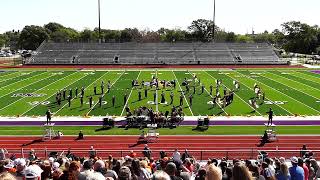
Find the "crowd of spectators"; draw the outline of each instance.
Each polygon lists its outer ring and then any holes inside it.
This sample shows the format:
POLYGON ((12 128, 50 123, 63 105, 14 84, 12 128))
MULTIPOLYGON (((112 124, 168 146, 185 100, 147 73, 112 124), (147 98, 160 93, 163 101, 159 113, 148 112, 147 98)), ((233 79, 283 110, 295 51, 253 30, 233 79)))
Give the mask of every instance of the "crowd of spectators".
POLYGON ((132 151, 122 158, 117 159, 110 156, 104 160, 96 156, 93 146, 90 149, 87 158, 81 158, 76 156, 70 151, 64 155, 51 156, 44 160, 38 159, 35 152, 32 150, 27 158, 16 158, 13 156, 7 158, 6 149, 1 149, 0 156, 0 180, 13 180, 17 179, 26 180, 101 180, 161 180, 189 180, 193 179, 198 180, 316 180, 320 178, 320 169, 317 161, 312 157, 307 158, 293 157, 287 160, 282 157, 272 159, 268 157, 263 157, 262 160, 245 160, 237 159, 229 160, 225 158, 219 159, 210 159, 205 162, 198 161, 186 150, 181 154, 177 148, 172 152, 167 152, 161 151, 159 155, 154 155, 147 145, 144 150, 149 153, 143 153, 145 157, 137 157, 137 153, 132 151))

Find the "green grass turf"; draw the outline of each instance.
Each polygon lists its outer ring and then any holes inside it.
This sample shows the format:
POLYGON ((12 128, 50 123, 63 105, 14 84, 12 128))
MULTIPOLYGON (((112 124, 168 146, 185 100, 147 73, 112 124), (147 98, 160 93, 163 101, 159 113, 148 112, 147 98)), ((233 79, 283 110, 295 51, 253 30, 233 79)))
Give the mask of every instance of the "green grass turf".
MULTIPOLYGON (((164 112, 179 104, 179 98, 181 91, 185 91, 185 87, 181 85, 184 79, 191 79, 194 74, 199 78, 201 83, 195 82, 190 82, 190 92, 184 95, 182 108, 186 116, 209 115, 221 116, 230 115, 240 116, 253 115, 265 115, 270 106, 273 108, 275 115, 279 115, 284 116, 297 114, 302 115, 320 115, 320 103, 316 101, 320 100, 320 75, 311 72, 305 69, 241 69, 237 70, 223 69, 194 69, 190 70, 184 69, 165 69, 156 71, 155 69, 127 70, 122 69, 114 70, 79 71, 71 70, 27 70, 13 71, 11 68, 10 71, 0 73, 0 116, 39 116, 44 115, 47 108, 51 108, 52 112, 59 116, 83 116, 87 114, 94 116, 117 115, 115 116, 125 115, 124 109, 125 104, 129 106, 131 110, 143 106, 164 112), (208 90, 211 84, 213 87, 213 93, 215 93, 215 83, 216 79, 222 79, 223 84, 219 91, 222 95, 224 86, 229 90, 234 89, 233 80, 240 81, 241 89, 235 93, 234 102, 230 105, 223 109, 206 104, 213 99, 208 90), (74 90, 77 86, 80 92, 81 87, 86 87, 86 96, 84 99, 85 104, 81 108, 79 98, 73 98, 69 108, 67 101, 63 101, 61 106, 57 106, 55 102, 55 95, 57 91, 66 88, 68 93, 70 88, 74 90), (137 79, 140 83, 143 79, 145 82, 150 81, 152 76, 156 77, 160 80, 170 81, 175 79, 178 83, 175 89, 170 87, 163 89, 161 85, 159 89, 147 87, 148 91, 147 98, 144 94, 145 87, 131 87, 131 81, 137 79), (250 98, 254 97, 253 87, 255 83, 259 85, 266 94, 266 100, 274 102, 277 101, 286 103, 267 104, 262 103, 255 113, 248 102, 250 98), (106 86, 108 80, 112 85, 110 92, 102 96, 104 102, 101 108, 97 102, 101 94, 100 85, 102 80, 106 86), (174 98, 173 105, 168 104, 152 104, 155 93, 159 103, 163 92, 168 103, 170 103, 170 94, 171 90, 174 94, 174 98), (20 93, 29 93, 42 94, 45 96, 37 97, 12 97, 12 95, 20 93), (93 96, 94 106, 89 109, 88 100, 88 96, 93 96), (116 99, 115 106, 110 103, 113 95, 116 99), (141 91, 142 96, 142 100, 138 102, 138 92, 141 91), (97 95, 93 94, 93 86, 97 86, 97 95), (189 98, 192 94, 193 100, 192 106, 190 106, 189 98), (205 91, 201 93, 201 84, 205 85, 205 91), (128 98, 127 102, 124 102, 124 94, 127 94, 128 98), (195 85, 196 93, 192 92, 195 85)), ((108 90, 105 86, 104 91, 108 90)))
MULTIPOLYGON (((162 128, 157 130, 160 135, 260 135, 264 133, 265 127, 263 126, 212 126, 206 131, 194 131, 191 126, 181 126, 174 129, 166 129, 162 128)), ((73 127, 57 126, 53 128, 57 131, 61 131, 65 135, 72 135, 76 136, 79 132, 79 129, 83 131, 85 135, 139 135, 142 131, 138 129, 133 129, 125 130, 121 128, 114 128, 109 130, 95 131, 101 127, 86 126, 80 127, 77 126, 73 127)), ((320 126, 278 126, 276 130, 278 135, 302 135, 307 134, 320 135, 320 126)), ((39 127, 32 126, 30 127, 0 127, 0 135, 4 136, 8 135, 37 135, 41 136, 43 133, 43 129, 39 127)))

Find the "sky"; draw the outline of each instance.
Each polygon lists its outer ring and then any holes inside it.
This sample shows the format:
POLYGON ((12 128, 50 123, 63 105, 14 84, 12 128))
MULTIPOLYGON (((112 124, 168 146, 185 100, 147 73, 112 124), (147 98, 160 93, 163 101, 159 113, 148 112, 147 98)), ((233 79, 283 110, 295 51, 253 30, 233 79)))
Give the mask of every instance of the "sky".
MULTIPOLYGON (((141 30, 157 30, 162 27, 173 29, 174 28, 187 29, 193 20, 200 19, 212 19, 213 15, 213 0, 101 0, 101 27, 105 29, 112 29, 137 28, 141 30)), ((216 24, 221 28, 227 31, 232 31, 239 34, 251 33, 252 29, 257 33, 263 32, 266 30, 270 32, 277 28, 284 22, 295 20, 299 21, 312 25, 320 25, 320 15, 319 10, 320 4, 320 0, 220 0, 216 0, 216 24)), ((98 26, 98 21, 97 0, 0 0, 0 17, 2 17, 0 23, 0 33, 12 30, 21 30, 26 25, 38 25, 42 26, 50 22, 56 22, 80 31, 86 28, 92 29, 98 26)))

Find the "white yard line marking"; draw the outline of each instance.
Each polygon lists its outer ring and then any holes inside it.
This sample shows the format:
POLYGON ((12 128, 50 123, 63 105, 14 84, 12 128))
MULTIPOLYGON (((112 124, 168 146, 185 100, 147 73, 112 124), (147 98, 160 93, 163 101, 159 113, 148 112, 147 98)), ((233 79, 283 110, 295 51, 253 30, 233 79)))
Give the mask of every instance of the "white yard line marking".
POLYGON ((22 76, 22 74, 18 74, 21 72, 13 72, 15 73, 10 73, 6 75, 1 76, 1 78, 2 80, 0 80, 0 84, 2 82, 4 82, 8 80, 12 80, 10 79, 16 78, 22 76), (13 74, 17 74, 17 76, 14 76, 10 78, 4 79, 2 79, 2 78, 6 78, 4 77, 11 75, 15 75, 13 74))
MULTIPOLYGON (((83 89, 86 90, 93 84, 104 76, 104 75, 110 73, 108 72, 105 73, 99 78, 95 80, 95 81, 85 88, 83 89)), ((53 113, 56 114, 60 111, 66 106, 69 104, 67 103, 64 104, 64 105, 55 112, 53 113)), ((81 93, 81 91, 71 99, 71 103, 75 98, 76 100, 76 96, 77 98, 81 93)), ((83 77, 76 81, 76 82, 79 81, 79 80, 84 78, 90 75, 91 74, 87 74, 87 75, 83 77)), ((75 83, 74 81, 73 85, 75 83)))
MULTIPOLYGON (((5 88, 12 85, 19 83, 22 81, 24 81, 33 77, 35 77, 43 74, 45 72, 41 73, 38 75, 34 75, 25 79, 21 79, 13 83, 11 83, 7 85, 0 88, 1 89, 5 88)), ((22 76, 22 75, 21 74, 21 76, 22 76)), ((18 75, 18 77, 19 77, 19 76, 18 75)))
POLYGON ((297 74, 301 74, 302 75, 304 79, 306 79, 310 81, 314 81, 313 82, 315 81, 320 82, 320 75, 319 77, 313 76, 309 74, 304 73, 300 71, 294 71, 296 72, 290 75, 292 75, 297 77, 301 77, 300 78, 302 77, 297 74))
MULTIPOLYGON (((235 95, 241 99, 239 100, 241 100, 246 104, 252 109, 256 111, 258 114, 262 116, 262 114, 257 110, 256 110, 244 100, 238 95, 236 94, 238 93, 234 92, 235 95)), ((216 77, 215 79, 211 74, 210 75, 207 71, 203 70, 204 71, 212 78, 216 81, 216 77)), ((228 86, 223 85, 230 91, 232 90, 227 87, 228 86)), ((234 78, 229 77, 231 76, 227 75, 226 76, 231 78, 232 79, 234 78)), ((214 97, 212 95, 209 96, 214 97)), ((206 91, 208 92, 207 89, 206 91)))
MULTIPOLYGON (((288 85, 282 83, 283 85, 293 89, 302 93, 308 96, 310 96, 316 99, 316 100, 320 99, 316 97, 309 94, 304 93, 306 92, 300 91, 300 90, 288 85)), ((264 77, 273 81, 277 81, 269 77, 263 76, 264 77)))
MULTIPOLYGON (((289 96, 286 94, 276 89, 271 87, 272 86, 266 85, 267 84, 260 82, 262 81, 256 80, 254 79, 249 76, 245 75, 246 77, 251 79, 261 84, 265 85, 265 86, 270 88, 280 93, 281 94, 282 94, 295 101, 298 102, 298 103, 308 107, 311 109, 316 111, 320 113, 320 111, 317 110, 305 104, 300 101, 297 101, 299 100, 293 98, 290 96, 289 96)), ((236 73, 240 74, 237 72, 236 72, 236 73)), ((242 72, 241 75, 243 75, 242 72)))
MULTIPOLYGON (((130 92, 126 102, 120 115, 121 116, 122 116, 126 107, 128 103, 132 93, 134 89, 134 87, 132 87, 131 92, 130 92)), ((138 75, 136 79, 137 80, 138 80, 142 71, 140 70, 138 75)))
MULTIPOLYGON (((120 76, 111 84, 110 88, 112 88, 115 83, 120 79, 121 76, 122 77, 125 72, 126 71, 123 71, 120 76)), ((96 102, 92 107, 87 113, 88 116, 90 113, 99 102, 97 100, 96 102)), ((103 97, 108 93, 105 92, 102 97, 103 97)), ((98 78, 101 79, 102 77, 98 78)), ((104 73, 103 77, 104 75, 105 75, 104 73)))
MULTIPOLYGON (((281 106, 277 104, 274 104, 279 107, 291 115, 295 115, 294 114, 281 106)), ((243 85, 248 88, 248 91, 253 91, 249 89, 251 88, 250 87, 244 84, 243 85)), ((270 100, 271 102, 271 99, 267 98, 266 99, 266 100, 270 100)), ((233 77, 229 76, 231 78, 235 80, 233 77)), ((251 79, 252 79, 252 78, 251 77, 251 79)), ((254 79, 253 78, 253 80, 254 80, 254 79)))
MULTIPOLYGON (((63 88, 65 88, 77 82, 87 76, 89 76, 87 75, 85 76, 84 76, 78 79, 71 84, 68 84, 68 85, 63 88)), ((37 106, 35 106, 26 111, 22 114, 20 115, 22 116, 27 113, 31 110, 37 106)), ((46 99, 42 101, 46 101, 51 98, 54 94, 52 95, 51 95, 46 99)), ((55 114, 57 113, 52 112, 55 114)), ((66 104, 68 104, 67 102, 66 104)))
MULTIPOLYGON (((64 77, 65 78, 60 79, 57 81, 55 81, 43 87, 42 88, 35 91, 32 93, 35 93, 41 90, 42 90, 47 87, 55 83, 59 82, 64 79, 78 72, 76 70, 75 72, 69 75, 64 77)), ((0 109, 0 111, 16 103, 17 102, 22 100, 26 98, 27 97, 22 97, 24 98, 19 99, 16 101, 15 101, 12 103, 0 109)))
POLYGON ((194 115, 191 108, 190 107, 188 102, 182 89, 180 85, 179 81, 176 76, 173 70, 172 71, 172 72, 175 78, 176 79, 181 92, 183 95, 188 107, 189 107, 190 113, 191 111, 192 116, 194 116, 194 115))
MULTIPOLYGON (((313 87, 306 84, 304 84, 298 81, 294 80, 291 79, 283 76, 278 75, 274 73, 270 72, 272 75, 275 75, 279 77, 284 78, 292 82, 300 84, 304 86, 306 86, 318 91, 319 89, 313 87)), ((290 87, 292 86, 289 85, 285 85, 290 87)), ((319 99, 318 97, 317 99, 319 99)))
MULTIPOLYGON (((41 81, 52 77, 52 76, 56 76, 55 75, 51 75, 45 78, 46 79, 41 79, 37 81, 33 82, 29 84, 27 84, 27 85, 17 89, 8 89, 14 91, 18 91, 25 88, 26 87, 41 81)), ((13 92, 10 92, 2 96, 0 96, 0 98, 1 98, 8 95, 12 93, 13 92)), ((37 75, 35 76, 38 76, 43 75, 41 74, 37 75)))

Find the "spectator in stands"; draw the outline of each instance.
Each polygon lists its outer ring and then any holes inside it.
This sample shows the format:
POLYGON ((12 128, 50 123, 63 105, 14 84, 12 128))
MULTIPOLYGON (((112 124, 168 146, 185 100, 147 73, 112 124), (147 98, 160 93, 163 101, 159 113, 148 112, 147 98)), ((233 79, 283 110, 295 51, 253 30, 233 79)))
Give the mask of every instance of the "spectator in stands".
POLYGON ((143 155, 149 159, 150 159, 151 155, 151 151, 147 144, 146 143, 144 150, 143 151, 143 155))
POLYGON ((181 159, 180 153, 179 153, 178 149, 174 149, 176 150, 174 151, 172 156, 174 161, 180 161, 181 159))
POLYGON ((68 171, 64 171, 66 172, 62 175, 61 175, 59 179, 62 180, 78 180, 78 179, 80 172, 80 163, 76 161, 72 161, 69 166, 68 171))
POLYGON ((125 166, 122 166, 120 169, 118 174, 119 180, 132 180, 132 176, 131 172, 129 168, 125 166))
POLYGON ((266 158, 265 161, 268 165, 268 168, 271 170, 272 176, 275 176, 275 170, 273 166, 273 160, 270 158, 266 158))
POLYGON ((130 157, 132 158, 136 158, 136 156, 137 154, 132 151, 134 150, 131 150, 129 154, 130 157))
POLYGON ((9 152, 5 149, 3 148, 1 149, 0 150, 0 161, 3 160, 7 159, 6 158, 6 154, 9 152))
POLYGON ((21 178, 24 177, 24 171, 26 167, 26 163, 25 159, 21 158, 18 158, 14 160, 14 163, 16 167, 16 171, 15 176, 20 178, 21 176, 21 178))
POLYGON ((185 158, 190 158, 190 156, 187 149, 184 150, 186 151, 182 154, 181 159, 183 162, 187 159, 185 158))
POLYGON ((265 179, 268 180, 274 180, 275 178, 272 173, 271 169, 269 168, 267 163, 265 162, 263 162, 261 166, 262 168, 261 175, 264 176, 265 179))
POLYGON ((311 162, 309 158, 307 158, 306 160, 305 158, 305 163, 309 170, 309 180, 313 180, 315 176, 315 172, 313 167, 311 166, 311 162))
POLYGON ((171 180, 181 180, 181 178, 177 176, 176 175, 177 171, 177 167, 176 167, 175 163, 171 162, 167 164, 165 170, 165 172, 169 175, 171 180))
POLYGON ((35 165, 32 165, 28 166, 25 170, 25 174, 24 178, 28 180, 36 180, 40 179, 42 171, 40 167, 39 166, 34 164, 35 165))
POLYGON ((103 176, 106 174, 105 163, 101 160, 97 160, 94 164, 94 168, 93 168, 95 172, 101 173, 103 176))
POLYGON ((287 163, 281 163, 280 166, 280 170, 277 172, 276 177, 277 180, 290 180, 290 176, 288 168, 289 167, 285 164, 287 163))
POLYGON ((95 158, 96 156, 96 151, 93 146, 91 146, 89 152, 89 157, 91 158, 95 158))
MULTIPOLYGON (((259 168, 255 163, 252 167, 251 174, 252 172, 252 177, 256 180, 265 180, 265 179, 262 175, 261 176, 259 172, 259 168)), ((227 170, 226 173, 227 175, 227 170)), ((229 179, 224 179, 227 180, 229 179)))
POLYGON ((222 176, 221 169, 212 164, 211 164, 207 167, 206 174, 206 179, 209 180, 221 180, 222 178, 222 176))
POLYGON ((234 165, 233 172, 233 180, 253 180, 253 178, 251 174, 247 168, 243 163, 237 163, 234 165))
POLYGON ((3 180, 16 180, 16 179, 11 173, 5 172, 6 173, 1 173, 0 175, 0 179, 3 180))
POLYGON ((307 144, 304 144, 301 149, 300 153, 300 157, 304 157, 305 155, 308 151, 306 145, 307 144))
POLYGON ((298 160, 298 166, 302 167, 304 171, 304 179, 307 180, 309 179, 309 170, 307 166, 305 164, 302 158, 299 157, 298 160))
POLYGON ((30 161, 34 161, 38 159, 34 150, 35 149, 31 149, 29 153, 28 161, 29 160, 30 161))
POLYGON ((199 170, 195 178, 195 180, 205 180, 206 174, 206 170, 203 168, 199 169, 199 170))
POLYGON ((291 179, 298 180, 304 180, 304 172, 303 167, 302 169, 299 165, 298 167, 298 159, 297 157, 293 157, 289 160, 291 160, 292 167, 289 168, 290 176, 291 174, 291 179))
POLYGON ((132 163, 132 175, 134 176, 133 179, 142 180, 149 179, 151 178, 151 174, 144 168, 141 168, 140 165, 140 161, 138 160, 133 160, 132 163))
POLYGON ((46 165, 42 165, 42 167, 41 167, 43 171, 41 174, 41 179, 43 180, 52 179, 52 173, 50 164, 44 164, 46 165))
POLYGON ((169 175, 164 171, 158 170, 160 171, 156 171, 153 175, 153 178, 151 179, 156 180, 170 180, 171 179, 169 175))
POLYGON ((52 174, 53 180, 58 180, 63 173, 61 169, 60 168, 60 164, 58 162, 54 162, 53 165, 52 170, 53 170, 52 174))
POLYGON ((310 161, 311 165, 312 168, 313 166, 315 174, 315 178, 320 178, 320 169, 318 164, 316 160, 315 159, 311 159, 310 161))

